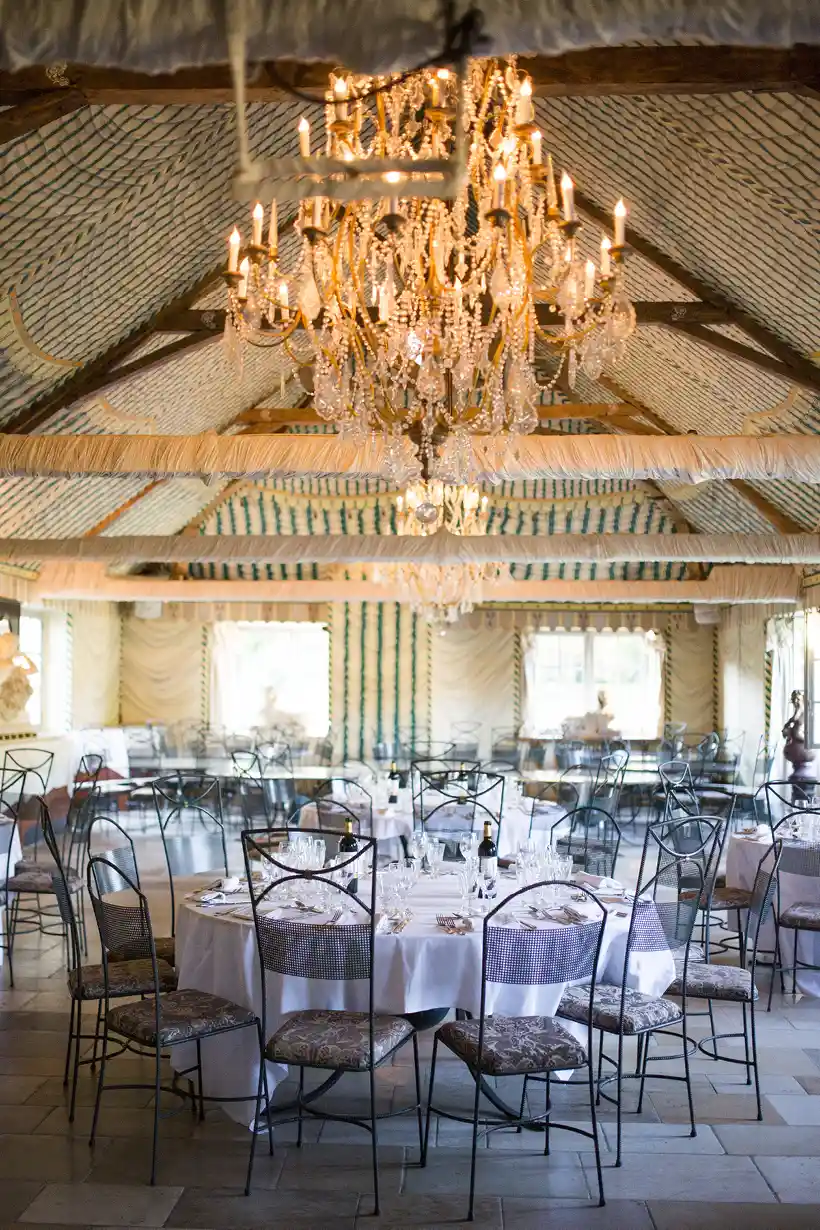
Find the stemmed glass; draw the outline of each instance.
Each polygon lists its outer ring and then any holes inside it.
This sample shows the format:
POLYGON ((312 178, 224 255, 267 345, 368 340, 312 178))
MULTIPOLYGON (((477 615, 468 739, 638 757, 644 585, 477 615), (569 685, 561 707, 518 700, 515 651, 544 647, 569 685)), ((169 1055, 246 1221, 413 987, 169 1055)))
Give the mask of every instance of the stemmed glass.
POLYGON ((464 860, 467 861, 472 857, 476 856, 479 843, 479 837, 477 833, 470 831, 463 834, 459 840, 459 850, 464 860))
POLYGON ((435 838, 428 838, 427 843, 426 855, 429 869, 432 877, 437 879, 440 874, 444 858, 445 848, 445 843, 435 838))

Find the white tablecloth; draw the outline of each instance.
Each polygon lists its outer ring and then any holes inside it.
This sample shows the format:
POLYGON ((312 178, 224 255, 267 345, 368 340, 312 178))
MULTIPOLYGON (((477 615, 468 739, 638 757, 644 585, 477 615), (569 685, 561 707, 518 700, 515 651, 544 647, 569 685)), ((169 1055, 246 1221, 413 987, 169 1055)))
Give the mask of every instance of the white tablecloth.
POLYGON ((107 767, 127 777, 129 770, 125 734, 121 728, 106 728, 79 730, 56 736, 35 736, 31 738, 9 741, 3 744, 2 751, 13 754, 32 749, 53 752, 54 756, 48 783, 49 790, 65 787, 70 791, 83 754, 92 753, 101 754, 107 767))
MULTIPOLYGON (((751 890, 761 861, 771 848, 771 837, 750 837, 734 834, 729 838, 726 868, 726 882, 728 886, 751 890)), ((785 909, 799 901, 820 903, 820 878, 796 875, 781 871, 779 875, 779 909, 785 909)), ((801 931, 798 943, 798 959, 807 963, 820 966, 820 933, 801 931)), ((806 994, 820 998, 820 972, 800 971, 797 980, 798 988, 806 994)), ((788 965, 793 963, 794 931, 784 930, 780 934, 782 961, 788 965)), ((775 942, 773 920, 769 919, 762 928, 759 949, 773 951, 775 942)), ((791 974, 787 974, 787 985, 790 989, 791 974)))
MULTIPOLYGON (((399 935, 376 934, 374 1003, 378 1012, 401 1014, 457 1006, 477 1015, 480 1009, 482 930, 463 936, 450 936, 435 926, 435 913, 451 913, 459 901, 456 878, 445 874, 438 882, 425 878, 415 886, 409 902, 415 917, 399 935)), ((261 986, 253 923, 185 901, 178 915, 176 949, 180 988, 193 988, 214 993, 261 1012, 261 986)), ((367 1010, 367 983, 312 980, 268 974, 267 979, 267 1031, 270 1036, 289 1013, 308 1008, 367 1010)), ((256 1088, 258 1061, 255 1035, 249 1030, 202 1042, 204 1085, 207 1096, 236 1096, 256 1088)), ((517 1015, 555 1013, 567 983, 540 986, 492 984, 488 991, 488 1005, 494 1012, 517 1015)), ((661 995, 674 978, 674 963, 668 949, 632 953, 627 984, 648 994, 661 995)), ((606 919, 599 969, 599 980, 618 984, 622 982, 629 917, 622 905, 606 919)), ((194 1062, 193 1047, 178 1047, 172 1051, 172 1062, 179 1071, 194 1062)), ((253 1107, 248 1102, 225 1105, 225 1110, 239 1121, 250 1122, 253 1107)), ((267 1064, 271 1089, 287 1073, 282 1065, 267 1064)), ((515 891, 515 881, 503 880, 506 891, 515 891)), ((549 923, 568 933, 574 928, 549 923)))
MULTIPOLYGON (((381 841, 392 839, 409 838, 414 828, 414 818, 410 791, 402 790, 398 804, 373 807, 372 836, 381 841)), ((514 856, 520 843, 530 835, 531 800, 505 802, 498 844, 499 857, 506 858, 514 856)), ((452 819, 448 825, 448 806, 444 806, 432 816, 428 830, 433 837, 439 831, 457 832, 468 827, 469 819, 460 814, 457 802, 452 808, 452 819)), ((317 827, 316 804, 309 804, 302 808, 300 815, 300 826, 309 829, 317 827)), ((364 826, 361 832, 366 833, 365 813, 351 800, 346 806, 361 816, 364 826)), ((476 810, 475 830, 481 832, 482 811, 476 810)), ((544 824, 543 817, 536 826, 541 832, 544 824)), ((556 820, 563 814, 563 809, 556 809, 556 820)))

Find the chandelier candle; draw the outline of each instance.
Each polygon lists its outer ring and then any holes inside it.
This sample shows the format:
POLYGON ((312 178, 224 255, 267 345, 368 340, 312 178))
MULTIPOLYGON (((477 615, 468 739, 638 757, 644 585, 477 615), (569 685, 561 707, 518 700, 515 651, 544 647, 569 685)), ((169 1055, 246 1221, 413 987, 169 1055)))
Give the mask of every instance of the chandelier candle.
POLYGON ((252 245, 256 247, 261 246, 262 240, 262 233, 264 212, 261 203, 257 202, 252 212, 252 245))
POLYGON ((307 119, 303 117, 300 121, 298 127, 300 154, 302 157, 309 158, 311 153, 310 146, 310 125, 307 119))

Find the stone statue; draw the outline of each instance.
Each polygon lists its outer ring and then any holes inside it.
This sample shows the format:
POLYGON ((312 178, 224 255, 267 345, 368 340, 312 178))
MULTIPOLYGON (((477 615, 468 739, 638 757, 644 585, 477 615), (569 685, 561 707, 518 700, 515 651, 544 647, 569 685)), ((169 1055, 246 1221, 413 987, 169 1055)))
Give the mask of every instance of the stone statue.
POLYGON ((814 780, 813 772, 809 771, 809 766, 813 764, 814 756, 806 747, 803 729, 803 692, 795 689, 789 697, 793 712, 781 730, 785 741, 783 752, 785 758, 794 768, 788 780, 793 783, 803 780, 814 780))
POLYGON ((28 656, 20 652, 18 637, 13 633, 7 620, 1 620, 0 625, 0 722, 9 723, 19 720, 33 692, 28 676, 36 672, 36 667, 28 656))

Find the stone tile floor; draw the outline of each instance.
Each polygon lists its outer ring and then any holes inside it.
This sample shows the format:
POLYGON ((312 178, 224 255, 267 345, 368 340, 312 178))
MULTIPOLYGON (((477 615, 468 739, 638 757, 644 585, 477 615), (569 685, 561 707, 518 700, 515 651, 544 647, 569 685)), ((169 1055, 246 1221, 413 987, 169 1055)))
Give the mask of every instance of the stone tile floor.
MULTIPOLYGON (((81 1072, 76 1123, 68 1125, 62 1075, 68 1016, 60 940, 31 935, 15 949, 16 989, 0 982, 0 1225, 178 1227, 190 1230, 308 1230, 352 1230, 370 1226, 439 1230, 464 1220, 469 1177, 469 1128, 450 1121, 435 1123, 427 1168, 419 1169, 415 1119, 410 1115, 383 1122, 380 1132, 382 1214, 373 1219, 369 1136, 347 1124, 310 1122, 300 1151, 290 1125, 279 1130, 274 1158, 260 1141, 251 1197, 242 1195, 249 1136, 216 1108, 199 1124, 188 1110, 162 1121, 158 1186, 149 1188, 151 1097, 149 1090, 113 1092, 105 1097, 96 1148, 87 1145, 95 1081, 87 1067, 81 1072)), ((817 1230, 820 1214, 820 1001, 776 995, 772 1014, 760 1011, 758 1033, 765 1111, 763 1124, 755 1119, 754 1098, 740 1068, 699 1057, 693 1061, 698 1135, 689 1139, 684 1085, 652 1079, 641 1117, 625 1116, 623 1167, 613 1169, 614 1122, 611 1108, 601 1107, 606 1208, 592 1207, 595 1174, 590 1142, 569 1133, 553 1132, 551 1157, 543 1157, 543 1136, 504 1130, 481 1139, 475 1225, 482 1230, 709 1230, 817 1230)), ((410 1053, 401 1053, 393 1066, 379 1071, 379 1105, 384 1109, 408 1106, 412 1088, 410 1053)), ((460 1111, 472 1106, 471 1084, 461 1064, 442 1058, 436 1080, 437 1102, 460 1111)), ((553 1084, 556 1118, 585 1123, 583 1091, 553 1084)), ((350 1111, 366 1094, 361 1078, 347 1076, 326 1100, 328 1109, 350 1111)), ((150 1080, 144 1060, 124 1056, 111 1062, 112 1080, 150 1080)), ((164 924, 165 899, 159 884, 151 893, 157 930, 164 924)), ((718 1029, 738 1028, 740 1011, 717 1009, 718 1029)), ((420 1048, 427 1065, 433 1037, 425 1034, 420 1048)), ((693 1034, 706 1033, 704 1018, 693 1019, 693 1034)), ((513 1101, 520 1086, 510 1081, 503 1092, 513 1101)), ((277 1100, 294 1092, 290 1080, 277 1092, 277 1100)), ((678 1060, 663 1070, 682 1071, 678 1060)))

